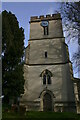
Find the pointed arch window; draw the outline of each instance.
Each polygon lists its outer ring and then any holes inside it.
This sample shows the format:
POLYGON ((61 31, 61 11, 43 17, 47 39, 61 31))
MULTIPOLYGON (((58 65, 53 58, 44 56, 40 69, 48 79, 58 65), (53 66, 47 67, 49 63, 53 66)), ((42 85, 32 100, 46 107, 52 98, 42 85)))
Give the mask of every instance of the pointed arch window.
POLYGON ((52 83, 51 82, 52 73, 48 70, 47 69, 43 71, 40 75, 41 78, 42 76, 43 81, 43 85, 47 85, 52 83))

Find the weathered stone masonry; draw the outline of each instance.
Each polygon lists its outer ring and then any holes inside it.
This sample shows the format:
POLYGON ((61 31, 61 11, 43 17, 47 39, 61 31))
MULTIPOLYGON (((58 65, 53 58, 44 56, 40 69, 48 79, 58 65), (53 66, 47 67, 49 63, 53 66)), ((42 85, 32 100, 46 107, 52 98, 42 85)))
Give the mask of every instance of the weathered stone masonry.
POLYGON ((42 16, 38 17, 38 16, 31 17, 30 22, 30 38, 28 42, 28 45, 26 49, 26 56, 24 68, 24 70, 25 86, 24 84, 25 91, 23 95, 21 100, 21 104, 25 104, 26 106, 26 110, 30 110, 47 111, 71 111, 75 112, 76 110, 75 99, 73 81, 73 77, 71 73, 71 61, 70 63, 69 58, 68 51, 67 53, 68 48, 65 42, 65 39, 63 35, 62 24, 62 20, 60 14, 54 14, 52 15, 46 15, 46 17, 42 16))

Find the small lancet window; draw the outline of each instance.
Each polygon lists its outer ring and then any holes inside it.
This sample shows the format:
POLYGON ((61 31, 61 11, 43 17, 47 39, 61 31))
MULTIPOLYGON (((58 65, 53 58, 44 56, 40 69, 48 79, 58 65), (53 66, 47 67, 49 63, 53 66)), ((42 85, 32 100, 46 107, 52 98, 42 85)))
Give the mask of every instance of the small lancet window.
POLYGON ((51 84, 51 79, 50 75, 47 75, 47 83, 50 84, 51 84))
POLYGON ((43 75, 43 84, 46 84, 46 75, 43 75))
POLYGON ((45 58, 47 58, 47 52, 45 52, 45 58))
POLYGON ((47 26, 45 27, 44 28, 44 35, 48 35, 48 26, 47 26))

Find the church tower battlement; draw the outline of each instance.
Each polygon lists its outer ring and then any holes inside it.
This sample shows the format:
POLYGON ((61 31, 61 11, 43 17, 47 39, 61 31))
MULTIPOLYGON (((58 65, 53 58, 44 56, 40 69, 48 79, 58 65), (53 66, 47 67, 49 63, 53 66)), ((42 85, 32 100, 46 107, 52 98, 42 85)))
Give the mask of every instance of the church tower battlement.
POLYGON ((30 19, 30 23, 33 22, 38 22, 44 20, 50 20, 61 19, 61 17, 60 13, 56 14, 51 14, 53 15, 49 14, 45 16, 43 15, 42 15, 38 17, 39 16, 32 16, 30 19))

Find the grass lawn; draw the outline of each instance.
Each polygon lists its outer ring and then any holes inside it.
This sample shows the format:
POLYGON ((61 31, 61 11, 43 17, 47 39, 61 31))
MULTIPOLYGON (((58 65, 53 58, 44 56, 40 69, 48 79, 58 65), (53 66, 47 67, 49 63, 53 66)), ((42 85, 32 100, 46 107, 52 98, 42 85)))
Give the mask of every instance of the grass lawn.
POLYGON ((33 111, 33 112, 19 113, 13 112, 9 112, 3 113, 3 119, 1 120, 6 120, 4 119, 8 120, 6 119, 13 120, 11 119, 17 120, 21 119, 19 120, 26 120, 24 119, 30 120, 28 119, 33 120, 33 119, 36 120, 48 119, 51 120, 49 119, 54 120, 80 120, 80 115, 78 115, 75 113, 71 113, 63 112, 65 113, 53 112, 38 112, 33 111))

